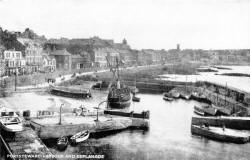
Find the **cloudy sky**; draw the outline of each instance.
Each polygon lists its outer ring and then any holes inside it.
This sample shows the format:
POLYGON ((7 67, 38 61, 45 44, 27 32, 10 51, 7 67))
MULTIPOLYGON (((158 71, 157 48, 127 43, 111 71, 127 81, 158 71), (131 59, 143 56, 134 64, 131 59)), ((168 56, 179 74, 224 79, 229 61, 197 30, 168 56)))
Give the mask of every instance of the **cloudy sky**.
POLYGON ((166 49, 175 48, 177 43, 181 43, 181 48, 221 49, 246 48, 250 48, 250 0, 0 0, 0 26, 4 29, 15 31, 22 31, 28 27, 34 30, 36 33, 44 35, 48 38, 58 38, 62 37, 73 38, 87 38, 93 36, 98 36, 102 38, 113 39, 118 43, 125 37, 133 48, 141 49, 142 48, 166 49))

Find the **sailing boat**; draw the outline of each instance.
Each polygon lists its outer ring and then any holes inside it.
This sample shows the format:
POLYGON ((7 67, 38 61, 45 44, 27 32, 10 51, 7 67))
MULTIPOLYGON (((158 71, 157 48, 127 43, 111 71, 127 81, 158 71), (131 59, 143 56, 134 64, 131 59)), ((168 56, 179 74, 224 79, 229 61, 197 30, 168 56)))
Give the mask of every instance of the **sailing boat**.
POLYGON ((108 95, 107 102, 108 100, 108 108, 121 109, 123 109, 130 106, 131 102, 131 98, 130 91, 129 87, 125 86, 125 85, 120 83, 119 66, 119 62, 117 56, 116 59, 116 65, 114 68, 111 64, 108 58, 107 59, 110 69, 113 74, 113 81, 110 88, 108 95))

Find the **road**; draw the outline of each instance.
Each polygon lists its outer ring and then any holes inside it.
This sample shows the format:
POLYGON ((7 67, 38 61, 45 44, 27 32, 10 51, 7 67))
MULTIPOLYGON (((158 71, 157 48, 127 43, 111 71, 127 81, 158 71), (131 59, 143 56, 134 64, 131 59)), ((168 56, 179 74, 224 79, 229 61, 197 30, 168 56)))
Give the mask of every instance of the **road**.
MULTIPOLYGON (((17 87, 17 90, 31 89, 38 88, 44 88, 49 86, 51 84, 49 83, 45 82, 40 84, 34 85, 25 86, 17 87)), ((64 81, 66 81, 72 79, 72 75, 74 74, 67 74, 69 75, 64 75, 61 77, 57 77, 56 80, 55 84, 58 84, 64 81), (64 80, 62 80, 62 77, 64 77, 64 80)), ((84 72, 80 74, 76 73, 76 77, 84 75, 91 75, 95 73, 100 73, 109 71, 109 69, 103 69, 105 70, 94 71, 88 72, 84 72)), ((159 65, 150 65, 146 66, 140 66, 134 67, 136 66, 124 68, 127 70, 129 70, 137 68, 147 68, 157 66, 161 66, 159 65)))

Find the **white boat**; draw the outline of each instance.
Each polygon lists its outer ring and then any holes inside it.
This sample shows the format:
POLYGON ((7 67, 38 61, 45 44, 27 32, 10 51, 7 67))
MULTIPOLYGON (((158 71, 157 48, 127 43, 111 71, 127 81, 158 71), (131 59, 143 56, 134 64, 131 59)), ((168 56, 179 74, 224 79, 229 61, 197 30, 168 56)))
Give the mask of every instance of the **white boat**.
POLYGON ((19 132, 23 130, 23 126, 21 121, 17 114, 13 111, 10 109, 3 107, 1 107, 0 110, 0 125, 1 129, 2 129, 8 132, 19 132))
POLYGON ((85 130, 87 131, 83 131, 76 134, 71 137, 70 139, 72 143, 79 143, 84 141, 88 139, 90 134, 89 130, 85 130))

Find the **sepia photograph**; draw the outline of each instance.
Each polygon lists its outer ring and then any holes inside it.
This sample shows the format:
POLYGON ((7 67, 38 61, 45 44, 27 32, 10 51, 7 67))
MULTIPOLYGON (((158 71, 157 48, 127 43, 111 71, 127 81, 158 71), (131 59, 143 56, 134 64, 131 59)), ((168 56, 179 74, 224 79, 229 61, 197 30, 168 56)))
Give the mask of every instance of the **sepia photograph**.
POLYGON ((250 159, 250 0, 0 0, 0 160, 246 160, 250 159))

